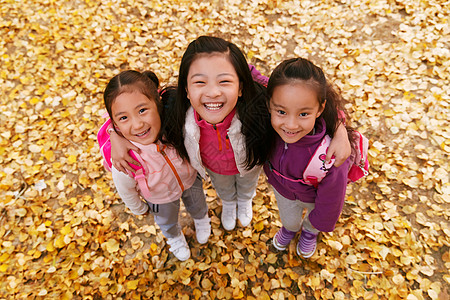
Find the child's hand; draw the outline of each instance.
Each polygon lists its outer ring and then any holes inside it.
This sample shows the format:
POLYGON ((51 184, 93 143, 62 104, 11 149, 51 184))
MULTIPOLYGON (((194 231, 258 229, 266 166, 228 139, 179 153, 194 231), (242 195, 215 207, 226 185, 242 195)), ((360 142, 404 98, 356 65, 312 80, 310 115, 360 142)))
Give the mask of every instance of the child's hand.
POLYGON ((344 163, 346 159, 350 156, 351 152, 351 145, 348 138, 347 131, 342 123, 341 123, 337 129, 328 149, 326 157, 326 163, 330 162, 331 158, 335 155, 335 161, 334 166, 338 167, 344 163))
POLYGON ((127 170, 134 173, 134 169, 128 164, 131 163, 140 166, 140 163, 135 160, 129 155, 128 151, 132 150, 140 154, 140 149, 124 138, 120 136, 115 132, 111 132, 110 136, 111 142, 111 155, 112 163, 117 170, 126 174, 127 174, 127 170))

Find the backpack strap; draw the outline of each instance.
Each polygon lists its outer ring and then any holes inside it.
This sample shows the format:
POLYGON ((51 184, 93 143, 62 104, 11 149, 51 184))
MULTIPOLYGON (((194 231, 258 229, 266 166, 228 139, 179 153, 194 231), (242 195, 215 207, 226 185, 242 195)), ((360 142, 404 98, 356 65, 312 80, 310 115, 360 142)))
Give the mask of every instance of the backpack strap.
POLYGON ((111 119, 107 119, 103 125, 101 127, 98 132, 97 136, 97 140, 99 144, 100 152, 103 158, 103 164, 105 168, 109 171, 111 171, 112 164, 111 159, 111 148, 110 137, 107 131, 107 130, 111 123, 111 119))
POLYGON ((330 136, 326 135, 322 140, 320 144, 312 156, 308 164, 303 173, 303 178, 301 182, 305 184, 314 186, 316 189, 321 181, 326 175, 329 170, 333 165, 336 159, 333 156, 329 164, 325 162, 326 154, 330 144, 331 140, 330 136))
POLYGON ((145 162, 139 154, 134 152, 135 151, 130 151, 130 155, 135 159, 141 164, 141 167, 131 164, 129 165, 131 166, 136 170, 135 173, 130 173, 132 172, 127 171, 132 178, 137 182, 142 195, 145 199, 149 199, 150 197, 150 192, 149 190, 147 181, 146 176, 149 172, 145 162))

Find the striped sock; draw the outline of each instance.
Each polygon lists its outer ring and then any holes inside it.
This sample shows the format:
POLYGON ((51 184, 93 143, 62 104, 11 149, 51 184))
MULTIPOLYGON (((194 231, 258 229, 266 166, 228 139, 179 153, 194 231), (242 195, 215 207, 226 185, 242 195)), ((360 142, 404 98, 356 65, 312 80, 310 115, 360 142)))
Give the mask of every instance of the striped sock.
POLYGON ((296 232, 291 231, 287 230, 284 226, 280 228, 280 229, 276 234, 273 239, 273 244, 276 249, 281 250, 285 250, 287 246, 295 235, 296 235, 296 232))
POLYGON ((312 233, 304 229, 302 229, 301 235, 297 245, 297 253, 305 258, 307 258, 311 257, 314 253, 316 249, 317 245, 317 239, 318 233, 312 233))

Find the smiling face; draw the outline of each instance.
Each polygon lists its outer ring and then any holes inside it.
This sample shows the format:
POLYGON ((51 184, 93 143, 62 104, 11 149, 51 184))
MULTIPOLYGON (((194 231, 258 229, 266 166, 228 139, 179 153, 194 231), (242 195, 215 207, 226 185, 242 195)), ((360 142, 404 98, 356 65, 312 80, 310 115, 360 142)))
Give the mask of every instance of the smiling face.
POLYGON ((320 107, 316 91, 310 87, 300 82, 295 82, 290 84, 281 85, 274 88, 270 104, 271 123, 273 128, 286 143, 294 143, 298 141, 313 130, 316 118, 320 116, 324 109, 325 103, 320 107))
POLYGON ((161 127, 161 121, 155 101, 149 99, 144 95, 138 92, 134 92, 130 93, 126 92, 119 95, 112 104, 111 109, 114 123, 118 128, 124 137, 129 140, 144 145, 148 145, 155 142, 158 138, 161 127))
POLYGON ((231 62, 226 54, 217 53, 211 54, 204 54, 195 59, 190 66, 188 74, 186 92, 192 106, 202 119, 211 124, 216 124, 222 122, 226 117, 235 107, 239 97, 242 95, 239 78, 231 62))

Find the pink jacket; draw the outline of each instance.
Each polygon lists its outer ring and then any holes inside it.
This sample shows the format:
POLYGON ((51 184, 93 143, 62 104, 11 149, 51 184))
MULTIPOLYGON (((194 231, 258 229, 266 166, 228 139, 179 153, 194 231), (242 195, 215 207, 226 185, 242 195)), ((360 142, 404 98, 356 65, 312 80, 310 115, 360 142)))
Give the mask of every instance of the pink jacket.
MULTIPOLYGON (((153 204, 160 204, 172 202, 180 198, 183 191, 191 187, 196 179, 197 173, 189 163, 178 156, 176 151, 173 147, 165 146, 158 142, 157 144, 144 145, 133 143, 141 149, 141 156, 146 165, 147 181, 151 197, 145 200, 153 204)), ((112 167, 112 177, 118 193, 128 208, 135 214, 142 214, 146 212, 148 208, 146 204, 141 199, 142 195, 135 180, 127 175, 112 167)))

